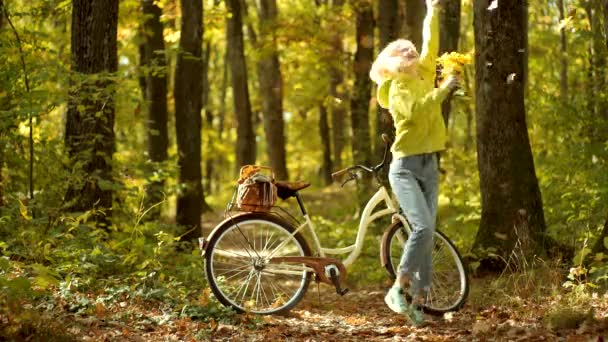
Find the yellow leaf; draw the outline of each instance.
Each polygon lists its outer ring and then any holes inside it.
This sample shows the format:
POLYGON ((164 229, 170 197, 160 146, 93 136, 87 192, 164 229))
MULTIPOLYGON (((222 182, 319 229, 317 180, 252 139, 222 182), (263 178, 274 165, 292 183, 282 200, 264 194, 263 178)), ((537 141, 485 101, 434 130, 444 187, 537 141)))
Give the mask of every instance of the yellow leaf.
POLYGON ((106 309, 103 303, 99 302, 97 302, 95 308, 95 312, 97 316, 102 316, 106 311, 106 309))
POLYGON ((203 306, 204 306, 208 305, 210 298, 210 288, 205 288, 207 289, 204 289, 198 299, 199 304, 203 306))
POLYGON ((20 200, 19 199, 20 213, 21 215, 25 220, 29 221, 31 220, 31 216, 29 216, 27 206, 20 200))
POLYGON ((565 28, 569 26, 572 22, 572 18, 573 19, 571 16, 559 21, 557 27, 557 31, 560 31, 565 28))

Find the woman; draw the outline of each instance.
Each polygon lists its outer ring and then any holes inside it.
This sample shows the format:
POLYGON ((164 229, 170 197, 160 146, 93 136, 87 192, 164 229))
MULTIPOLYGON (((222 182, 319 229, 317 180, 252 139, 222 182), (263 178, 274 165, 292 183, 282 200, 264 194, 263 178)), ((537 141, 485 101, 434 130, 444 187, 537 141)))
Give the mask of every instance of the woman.
POLYGON ((405 246, 395 283, 385 296, 385 301, 392 311, 406 314, 415 325, 425 322, 419 305, 424 303, 431 284, 432 261, 431 256, 437 209, 438 187, 438 179, 437 152, 445 149, 446 137, 445 126, 441 115, 440 104, 459 84, 457 76, 451 76, 438 88, 434 88, 439 29, 438 18, 439 0, 426 0, 427 14, 424 20, 422 52, 419 56, 415 47, 410 41, 401 39, 391 43, 381 52, 372 66, 370 76, 378 85, 377 99, 380 106, 388 109, 392 116, 396 132, 396 137, 391 149, 393 160, 390 166, 389 181, 402 209, 412 228, 412 232, 405 246), (403 294, 408 289, 412 297, 412 304, 408 305, 403 294))

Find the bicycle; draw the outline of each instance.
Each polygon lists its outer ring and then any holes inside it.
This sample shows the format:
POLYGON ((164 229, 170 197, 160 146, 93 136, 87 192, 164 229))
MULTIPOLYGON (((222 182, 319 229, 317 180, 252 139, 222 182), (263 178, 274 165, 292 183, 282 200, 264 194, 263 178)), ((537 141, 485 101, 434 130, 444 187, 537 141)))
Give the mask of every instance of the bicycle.
MULTIPOLYGON (((350 175, 341 185, 356 179, 358 170, 373 174, 380 185, 378 191, 371 197, 362 212, 355 244, 341 248, 326 248, 322 246, 299 192, 311 184, 303 182, 276 182, 277 188, 288 198, 295 197, 305 222, 291 222, 276 212, 247 212, 228 217, 214 228, 208 238, 199 238, 199 247, 205 260, 205 271, 211 290, 219 302, 240 312, 250 312, 256 314, 274 314, 283 313, 294 307, 304 296, 312 279, 334 286, 338 294, 343 295, 349 290, 342 288, 348 266, 352 265, 362 250, 364 238, 369 224, 382 217, 391 216, 392 223, 385 229, 381 244, 380 257, 382 265, 394 281, 396 268, 411 230, 406 218, 399 212, 399 207, 379 178, 379 171, 387 164, 390 142, 387 136, 382 135, 386 145, 382 162, 374 167, 355 165, 332 174, 335 179, 346 174, 350 175), (306 227, 309 231, 315 251, 315 256, 302 232, 306 227), (347 254, 343 261, 325 256, 347 254)), ((469 291, 468 275, 460 254, 449 238, 436 229, 433 253, 433 281, 423 311, 436 316, 451 311, 456 311, 464 305, 469 291)))

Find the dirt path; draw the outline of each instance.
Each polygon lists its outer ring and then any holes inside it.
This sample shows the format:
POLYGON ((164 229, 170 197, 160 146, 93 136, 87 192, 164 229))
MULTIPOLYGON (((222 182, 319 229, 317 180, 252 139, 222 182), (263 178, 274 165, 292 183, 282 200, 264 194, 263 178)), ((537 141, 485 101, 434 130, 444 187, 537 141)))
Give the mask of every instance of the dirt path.
MULTIPOLYGON (((285 316, 224 315, 216 312, 215 317, 227 317, 218 322, 205 315, 182 315, 164 302, 122 301, 106 306, 98 303, 89 314, 77 314, 58 309, 46 311, 43 316, 21 315, 21 322, 0 316, 0 330, 11 335, 0 335, 0 341, 218 341, 432 341, 604 341, 598 337, 608 335, 608 296, 594 297, 592 314, 586 320, 571 324, 576 317, 564 315, 559 330, 550 330, 544 314, 556 306, 555 302, 546 298, 522 299, 516 296, 498 299, 504 306, 480 305, 480 297, 493 299, 492 288, 477 287, 483 294, 474 294, 471 301, 459 312, 431 319, 425 327, 412 327, 403 316, 392 313, 383 302, 384 292, 382 288, 367 287, 353 290, 343 297, 337 296, 332 288, 322 284, 318 293, 316 284, 312 284, 304 300, 285 316)), ((208 306, 201 302, 199 308, 219 308, 214 305, 208 306)), ((187 305, 180 311, 185 312, 187 305)))
POLYGON ((606 334, 606 325, 596 320, 592 323, 584 323, 575 329, 555 331, 547 329, 541 318, 545 308, 529 303, 522 303, 521 311, 516 311, 511 308, 492 307, 481 310, 468 305, 460 312, 430 319, 426 326, 418 328, 410 325, 404 317, 394 314, 383 303, 383 291, 379 289, 362 289, 349 293, 343 297, 336 296, 331 288, 321 285, 320 295, 313 283, 304 300, 286 316, 268 316, 251 318, 257 320, 256 328, 251 324, 228 325, 211 323, 208 327, 210 333, 202 338, 210 340, 241 341, 597 341, 599 336, 606 334))

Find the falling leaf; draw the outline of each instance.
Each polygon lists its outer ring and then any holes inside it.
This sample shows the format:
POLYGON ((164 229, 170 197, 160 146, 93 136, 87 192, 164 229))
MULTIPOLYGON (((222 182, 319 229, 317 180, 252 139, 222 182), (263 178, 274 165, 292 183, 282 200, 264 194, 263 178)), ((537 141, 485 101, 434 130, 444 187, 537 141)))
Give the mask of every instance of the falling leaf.
POLYGON ((557 30, 558 32, 567 27, 568 27, 568 25, 572 23, 573 18, 571 17, 567 17, 559 22, 557 26, 557 30))
POLYGON ((507 81, 506 79, 507 84, 510 84, 514 82, 516 78, 516 73, 512 73, 507 76, 507 81))
POLYGON ((491 11, 497 8, 498 8, 498 0, 493 0, 489 7, 488 6, 487 10, 491 11))

